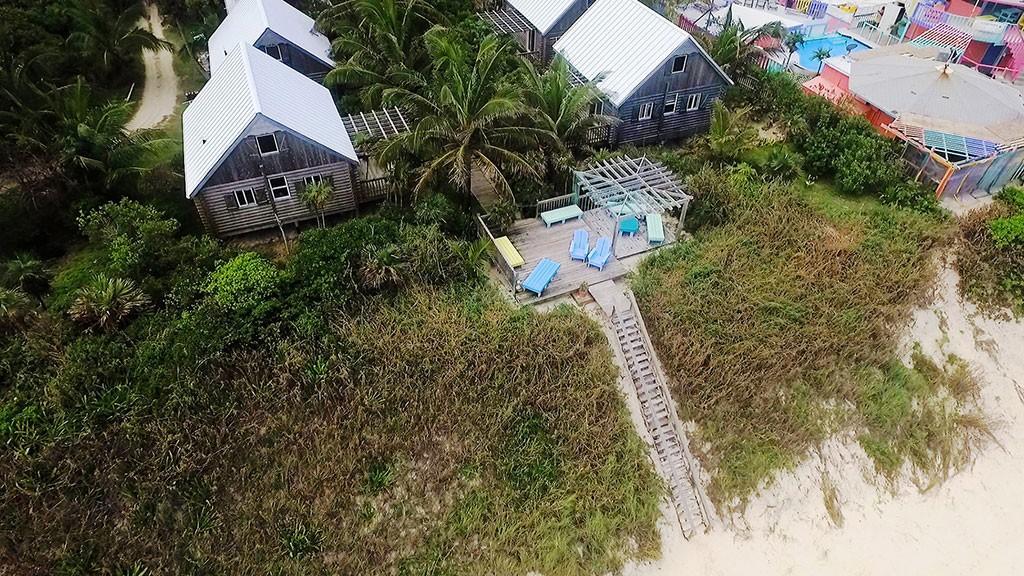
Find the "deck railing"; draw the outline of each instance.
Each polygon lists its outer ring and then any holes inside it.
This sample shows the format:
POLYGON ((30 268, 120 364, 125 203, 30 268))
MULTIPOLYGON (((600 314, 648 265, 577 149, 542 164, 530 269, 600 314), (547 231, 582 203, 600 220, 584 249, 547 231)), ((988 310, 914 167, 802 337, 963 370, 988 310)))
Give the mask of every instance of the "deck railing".
POLYGON ((538 201, 536 204, 536 214, 539 215, 544 212, 572 205, 578 205, 582 211, 587 211, 597 207, 596 203, 590 198, 588 194, 579 195, 575 192, 538 201))
POLYGON ((504 278, 509 282, 514 294, 517 286, 517 274, 515 270, 497 249, 495 243, 495 239, 486 222, 487 215, 483 215, 477 214, 476 219, 477 228, 480 238, 488 241, 489 245, 488 252, 493 263, 504 278))
POLYGON ((953 14, 926 4, 919 4, 915 9, 910 21, 925 29, 930 29, 940 24, 944 24, 971 35, 975 41, 999 45, 1004 43, 1008 28, 1014 27, 1010 23, 953 14))
POLYGON ((902 43, 900 38, 878 28, 877 24, 870 22, 861 22, 852 32, 857 36, 871 43, 881 46, 888 46, 902 43))

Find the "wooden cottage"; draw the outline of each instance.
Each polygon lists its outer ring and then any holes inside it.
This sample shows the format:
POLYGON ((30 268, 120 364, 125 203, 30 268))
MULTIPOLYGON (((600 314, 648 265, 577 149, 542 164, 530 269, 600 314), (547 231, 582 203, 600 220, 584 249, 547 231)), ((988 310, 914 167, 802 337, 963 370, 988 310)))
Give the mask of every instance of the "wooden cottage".
POLYGON ((482 18, 499 32, 514 36, 526 54, 545 64, 549 63, 555 55, 553 47, 557 40, 579 19, 594 0, 505 0, 504 7, 500 10, 484 13, 482 18))
POLYGON ((315 218, 316 214, 300 198, 303 188, 311 183, 329 182, 334 192, 326 207, 327 215, 356 209, 358 198, 354 171, 359 159, 328 89, 248 44, 238 44, 221 63, 216 73, 183 113, 183 137, 186 196, 194 202, 205 226, 211 234, 225 237, 315 218))
POLYGON ((725 73, 690 35, 637 0, 597 0, 554 45, 555 52, 567 61, 580 81, 594 81, 604 97, 594 111, 619 118, 622 122, 609 133, 610 144, 649 144, 705 132, 709 128, 712 105, 732 82, 725 73))
POLYGON ((238 0, 209 40, 210 72, 215 76, 229 54, 240 43, 255 47, 314 80, 321 80, 334 66, 330 41, 316 30, 314 20, 283 0, 238 0))

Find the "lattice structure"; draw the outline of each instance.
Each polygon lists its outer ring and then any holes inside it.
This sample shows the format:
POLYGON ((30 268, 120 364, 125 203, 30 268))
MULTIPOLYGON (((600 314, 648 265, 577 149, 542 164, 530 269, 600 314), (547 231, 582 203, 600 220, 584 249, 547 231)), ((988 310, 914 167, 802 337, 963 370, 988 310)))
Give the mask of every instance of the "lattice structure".
POLYGON ((614 210, 620 208, 638 216, 663 212, 677 208, 686 208, 691 198, 685 191, 682 181, 670 170, 661 163, 651 161, 646 156, 636 159, 626 156, 622 156, 595 163, 586 170, 575 172, 576 190, 581 194, 586 193, 596 205, 614 210))
POLYGON ((399 108, 386 108, 386 109, 350 114, 342 119, 344 126, 350 137, 354 140, 359 136, 366 138, 387 138, 405 132, 409 132, 411 128, 405 116, 399 108))
POLYGON ((960 58, 965 52, 972 39, 970 34, 944 23, 940 23, 920 35, 910 42, 910 44, 925 46, 936 46, 942 48, 949 48, 953 53, 953 62, 959 62, 960 58))
POLYGON ((972 162, 997 155, 1003 152, 1019 148, 1019 144, 1000 144, 980 139, 928 129, 904 123, 898 120, 890 124, 890 129, 894 130, 907 139, 941 156, 953 166, 972 162))
POLYGON ((479 13, 479 17, 486 23, 499 33, 508 34, 528 33, 534 29, 533 25, 518 11, 510 6, 503 9, 479 13))

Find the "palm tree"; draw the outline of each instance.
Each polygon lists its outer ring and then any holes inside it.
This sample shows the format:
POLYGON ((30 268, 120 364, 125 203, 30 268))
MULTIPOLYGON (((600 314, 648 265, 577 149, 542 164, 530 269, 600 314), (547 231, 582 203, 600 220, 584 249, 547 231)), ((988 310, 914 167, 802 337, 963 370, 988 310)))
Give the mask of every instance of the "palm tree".
POLYGON ((380 107, 384 90, 396 87, 419 89, 425 85, 424 72, 430 68, 431 61, 423 42, 423 34, 434 25, 444 23, 446 19, 425 0, 346 0, 324 12, 320 19, 326 26, 335 28, 337 33, 333 48, 338 64, 325 78, 325 84, 332 86, 348 85, 362 89, 361 97, 365 105, 372 108, 380 107))
POLYGON ((831 50, 827 48, 822 47, 817 49, 811 57, 819 62, 818 73, 820 74, 824 60, 825 60, 831 57, 831 50))
POLYGON ((747 151, 753 147, 757 135, 756 130, 745 120, 749 109, 741 109, 734 111, 729 111, 720 101, 716 101, 713 108, 710 127, 707 137, 709 151, 713 159, 723 162, 729 162, 737 160, 747 151))
POLYGON ((130 280, 118 278, 110 278, 103 275, 97 275, 85 286, 79 289, 69 311, 72 318, 90 329, 96 328, 109 332, 149 305, 149 298, 130 280))
POLYGON ((785 31, 779 22, 769 23, 759 27, 748 29, 740 22, 733 20, 731 5, 721 23, 721 31, 706 47, 712 58, 724 69, 731 72, 744 72, 750 67, 762 50, 766 52, 774 52, 779 49, 761 49, 754 43, 758 40, 767 37, 782 40, 785 31))
POLYGON ((333 189, 330 184, 324 181, 320 181, 308 185, 300 192, 300 197, 309 209, 317 214, 317 220, 318 224, 322 229, 326 226, 324 213, 327 205, 333 193, 333 189))
POLYGON ((6 263, 4 278, 9 285, 37 298, 41 297, 48 288, 47 276, 43 262, 27 254, 18 254, 6 263))
POLYGON ((786 59, 786 68, 788 68, 792 56, 806 40, 806 36, 803 32, 795 31, 786 35, 783 42, 788 51, 786 59))
POLYGON ((506 80, 506 64, 520 65, 506 43, 491 35, 484 39, 474 57, 469 58, 464 44, 451 38, 441 29, 433 29, 426 38, 434 63, 432 78, 425 96, 400 87, 385 91, 385 100, 409 110, 419 120, 414 130, 382 141, 375 150, 380 165, 389 166, 411 157, 417 159, 420 167, 414 193, 419 194, 430 183, 442 177, 470 198, 472 171, 476 167, 502 191, 512 194, 507 175, 524 175, 539 179, 539 173, 526 156, 526 151, 535 148, 539 141, 554 146, 555 136, 550 131, 533 126, 527 115, 528 109, 519 90, 506 80))
POLYGON ((68 10, 74 32, 68 36, 68 44, 90 57, 99 68, 103 78, 111 72, 129 63, 144 50, 163 50, 172 48, 172 44, 158 38, 151 32, 141 27, 139 23, 146 17, 145 7, 142 2, 134 2, 129 4, 122 10, 115 11, 111 3, 100 0, 75 0, 68 10))
POLYGON ((31 314, 32 309, 30 301, 27 295, 16 289, 9 289, 0 287, 0 331, 18 327, 22 324, 27 316, 31 314))
POLYGON ((555 135, 557 147, 546 146, 542 149, 545 159, 545 175, 550 183, 555 184, 556 177, 564 168, 573 164, 575 160, 592 155, 594 151, 589 139, 593 129, 614 124, 618 120, 609 116, 593 114, 591 110, 592 103, 600 101, 600 93, 593 84, 578 86, 573 85, 568 65, 563 59, 557 58, 548 70, 541 75, 531 63, 527 64, 525 100, 538 127, 555 135))

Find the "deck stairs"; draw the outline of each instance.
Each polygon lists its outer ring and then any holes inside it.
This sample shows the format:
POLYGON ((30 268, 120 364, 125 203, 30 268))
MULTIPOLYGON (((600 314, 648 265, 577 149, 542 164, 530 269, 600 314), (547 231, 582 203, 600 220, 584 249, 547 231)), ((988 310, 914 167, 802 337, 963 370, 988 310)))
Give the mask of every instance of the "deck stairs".
POLYGON ((677 418, 667 387, 662 380, 643 321, 630 294, 631 306, 617 307, 611 314, 611 321, 639 400, 644 423, 653 440, 659 467, 667 482, 673 506, 677 514, 684 536, 688 539, 697 534, 707 532, 715 521, 715 511, 701 485, 699 465, 690 452, 686 437, 677 418))

